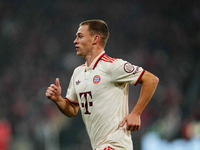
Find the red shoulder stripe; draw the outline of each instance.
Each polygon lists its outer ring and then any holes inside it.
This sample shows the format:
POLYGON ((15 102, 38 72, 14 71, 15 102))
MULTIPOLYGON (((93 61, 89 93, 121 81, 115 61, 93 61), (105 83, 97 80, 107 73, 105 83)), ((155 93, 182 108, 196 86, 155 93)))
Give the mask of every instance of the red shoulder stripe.
POLYGON ((113 63, 113 61, 111 60, 106 59, 102 58, 101 60, 104 60, 102 61, 113 63))
POLYGON ((104 58, 109 59, 114 61, 115 59, 116 61, 116 58, 112 58, 106 55, 105 54, 104 58))
POLYGON ((105 55, 100 59, 106 62, 114 63, 112 62, 116 60, 116 58, 112 58, 106 55, 105 55))

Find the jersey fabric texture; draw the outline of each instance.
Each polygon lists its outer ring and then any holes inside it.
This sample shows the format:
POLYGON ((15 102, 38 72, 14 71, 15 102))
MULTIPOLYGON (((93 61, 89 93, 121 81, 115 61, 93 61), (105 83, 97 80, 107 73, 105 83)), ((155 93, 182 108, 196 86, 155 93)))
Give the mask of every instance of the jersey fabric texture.
POLYGON ((126 129, 126 125, 123 127, 119 127, 120 124, 125 116, 128 115, 128 83, 136 85, 139 80, 143 74, 145 70, 143 68, 133 65, 128 62, 121 59, 112 58, 106 55, 104 51, 96 57, 89 67, 87 67, 87 63, 78 67, 75 69, 71 78, 67 93, 65 98, 72 103, 79 104, 83 120, 91 142, 92 148, 97 150, 104 149, 107 145, 117 150, 133 150, 131 135, 126 129))

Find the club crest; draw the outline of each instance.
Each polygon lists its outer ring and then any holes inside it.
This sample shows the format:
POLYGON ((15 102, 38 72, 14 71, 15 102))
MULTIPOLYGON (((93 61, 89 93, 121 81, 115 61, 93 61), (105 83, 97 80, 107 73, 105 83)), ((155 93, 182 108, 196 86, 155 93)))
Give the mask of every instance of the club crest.
POLYGON ((93 79, 93 83, 96 84, 98 84, 99 83, 101 79, 99 75, 95 75, 93 79))

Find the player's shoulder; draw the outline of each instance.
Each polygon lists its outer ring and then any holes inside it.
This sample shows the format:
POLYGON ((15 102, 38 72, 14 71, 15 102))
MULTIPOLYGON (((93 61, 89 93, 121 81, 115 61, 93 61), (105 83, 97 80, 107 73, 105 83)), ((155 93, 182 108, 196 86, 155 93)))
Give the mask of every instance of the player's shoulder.
POLYGON ((117 59, 118 58, 113 58, 105 54, 101 57, 100 61, 101 59, 102 62, 109 63, 114 63, 117 59))
POLYGON ((76 68, 82 68, 86 66, 86 64, 81 64, 83 65, 80 65, 76 68))
POLYGON ((86 66, 86 64, 83 64, 78 66, 74 69, 77 70, 81 70, 85 68, 86 66))
POLYGON ((103 62, 113 65, 119 64, 123 64, 127 62, 128 61, 126 61, 121 58, 113 58, 105 54, 101 59, 103 62))
POLYGON ((83 64, 78 66, 74 69, 74 73, 79 73, 83 70, 85 69, 86 64, 83 64))
POLYGON ((107 55, 104 55, 101 59, 101 66, 103 66, 103 70, 108 72, 108 73, 113 71, 114 70, 118 70, 119 68, 123 68, 123 67, 126 62, 127 61, 122 60, 124 59, 118 58, 113 58, 107 55))
POLYGON ((114 58, 109 56, 105 54, 105 55, 102 56, 101 59, 100 59, 104 66, 108 66, 109 69, 113 69, 111 68, 115 67, 113 68, 118 67, 127 63, 127 61, 122 59, 123 58, 114 58))

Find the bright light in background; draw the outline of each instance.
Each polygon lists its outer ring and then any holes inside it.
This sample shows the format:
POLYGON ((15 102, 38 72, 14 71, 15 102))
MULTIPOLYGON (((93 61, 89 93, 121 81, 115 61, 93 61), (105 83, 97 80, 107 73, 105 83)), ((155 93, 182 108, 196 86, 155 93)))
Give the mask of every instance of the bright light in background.
POLYGON ((167 140, 161 139, 161 137, 157 134, 159 133, 153 132, 148 132, 142 139, 142 150, 161 150, 159 149, 166 150, 200 150, 200 137, 194 137, 189 140, 181 139, 177 139, 173 141, 169 142, 167 140))

